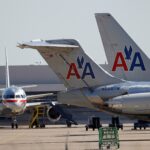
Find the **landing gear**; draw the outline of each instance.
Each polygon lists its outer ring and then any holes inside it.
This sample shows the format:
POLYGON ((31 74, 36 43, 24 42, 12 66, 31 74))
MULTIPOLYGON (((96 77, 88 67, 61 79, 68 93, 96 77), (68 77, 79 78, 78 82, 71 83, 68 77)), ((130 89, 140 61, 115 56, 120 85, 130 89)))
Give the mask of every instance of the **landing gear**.
POLYGON ((134 130, 137 130, 138 127, 141 131, 142 127, 144 130, 148 127, 150 127, 150 123, 148 121, 138 120, 138 121, 134 123, 134 130))
POLYGON ((69 120, 66 120, 67 127, 70 128, 72 124, 69 120))
POLYGON ((119 129, 123 130, 123 124, 120 123, 119 117, 112 117, 112 121, 110 125, 109 123, 109 127, 116 127, 119 131, 119 129))
POLYGON ((18 124, 16 118, 17 117, 12 117, 12 121, 11 125, 12 129, 16 128, 17 129, 18 128, 18 124))
POLYGON ((17 129, 18 128, 18 124, 16 124, 12 123, 11 125, 12 129, 16 128, 17 129))
POLYGON ((89 128, 92 128, 94 132, 95 128, 96 129, 100 130, 98 129, 102 127, 100 120, 100 118, 98 117, 90 117, 88 120, 88 123, 85 127, 87 132, 89 128))

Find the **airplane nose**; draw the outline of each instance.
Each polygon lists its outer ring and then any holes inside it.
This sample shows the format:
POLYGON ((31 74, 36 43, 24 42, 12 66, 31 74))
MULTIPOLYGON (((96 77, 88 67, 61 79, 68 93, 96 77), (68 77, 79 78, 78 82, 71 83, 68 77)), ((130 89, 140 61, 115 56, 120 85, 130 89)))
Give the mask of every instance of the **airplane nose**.
POLYGON ((9 108, 14 112, 19 112, 23 110, 25 105, 25 103, 23 103, 18 100, 4 100, 3 103, 7 108, 9 108))
POLYGON ((3 100, 3 104, 7 107, 12 108, 18 106, 18 105, 16 100, 3 100))

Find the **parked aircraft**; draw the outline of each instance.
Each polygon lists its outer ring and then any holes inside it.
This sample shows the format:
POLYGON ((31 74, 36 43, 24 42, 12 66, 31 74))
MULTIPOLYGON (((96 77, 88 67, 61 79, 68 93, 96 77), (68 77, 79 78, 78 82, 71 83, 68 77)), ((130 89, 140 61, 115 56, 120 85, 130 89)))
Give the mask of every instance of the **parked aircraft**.
POLYGON ((149 68, 150 61, 149 59, 139 47, 131 38, 120 25, 112 16, 111 14, 105 13, 98 13, 96 14, 95 15, 96 19, 99 30, 102 40, 104 48, 108 62, 109 70, 108 68, 109 73, 110 73, 118 77, 126 80, 135 81, 150 81, 150 66, 149 68))
POLYGON ((59 39, 61 40, 33 41, 17 45, 21 48, 30 48, 38 50, 38 51, 57 75, 64 83, 67 88, 67 91, 58 93, 57 97, 58 101, 62 103, 67 104, 86 107, 95 109, 99 110, 103 110, 107 112, 123 115, 146 120, 150 120, 149 115, 150 117, 150 104, 149 100, 150 96, 150 82, 138 82, 128 81, 114 77, 103 69, 98 65, 89 57, 85 53, 78 42, 72 39, 59 39))
POLYGON ((6 88, 2 89, 0 89, 2 92, 2 99, 0 103, 0 114, 3 116, 7 116, 12 117, 12 121, 11 125, 13 129, 14 127, 18 128, 18 124, 16 118, 16 116, 22 114, 28 108, 42 105, 46 105, 48 107, 47 112, 48 119, 51 121, 57 121, 61 118, 59 117, 64 117, 65 119, 69 119, 66 121, 72 121, 74 124, 74 120, 72 120, 72 116, 69 116, 65 111, 64 113, 60 106, 55 106, 51 101, 47 102, 37 101, 39 102, 32 102, 32 100, 36 98, 40 98, 52 95, 53 93, 40 94, 32 95, 27 96, 23 88, 28 88, 36 86, 34 85, 28 85, 20 87, 12 85, 13 86, 10 86, 9 71, 8 63, 7 58, 7 54, 6 56, 6 88), (59 111, 59 115, 58 113, 59 111), (54 114, 55 112, 55 116, 54 114))

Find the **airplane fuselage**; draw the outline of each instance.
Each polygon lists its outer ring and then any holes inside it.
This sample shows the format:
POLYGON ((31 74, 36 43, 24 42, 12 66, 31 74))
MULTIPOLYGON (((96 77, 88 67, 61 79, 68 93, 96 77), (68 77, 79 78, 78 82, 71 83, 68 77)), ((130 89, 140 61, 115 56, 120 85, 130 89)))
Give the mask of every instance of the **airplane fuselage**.
POLYGON ((5 89, 2 94, 2 102, 0 106, 1 106, 0 113, 7 115, 13 115, 13 114, 17 115, 23 113, 26 107, 27 99, 26 100, 26 95, 23 89, 20 88, 15 86, 11 86, 11 87, 5 89))
POLYGON ((102 98, 108 100, 108 99, 122 95, 130 94, 139 93, 143 93, 150 92, 150 82, 136 82, 128 81, 124 81, 124 82, 116 84, 109 85, 97 87, 94 91, 94 92, 102 98))
POLYGON ((103 110, 111 113, 124 114, 132 116, 137 115, 141 116, 150 114, 149 95, 150 97, 150 82, 138 82, 126 81, 121 83, 104 86, 100 86, 95 88, 91 91, 91 90, 87 88, 77 89, 66 92, 60 92, 58 95, 58 101, 62 103, 73 105, 86 107, 93 108, 99 110, 103 110))

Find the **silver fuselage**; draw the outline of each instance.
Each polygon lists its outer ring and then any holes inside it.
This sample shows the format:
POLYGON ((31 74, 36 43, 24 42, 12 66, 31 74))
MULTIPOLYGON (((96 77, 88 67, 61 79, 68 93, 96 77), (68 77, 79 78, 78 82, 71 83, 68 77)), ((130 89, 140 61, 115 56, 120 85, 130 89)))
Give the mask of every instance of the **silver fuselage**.
POLYGON ((150 82, 139 82, 125 81, 121 83, 104 86, 96 87, 92 89, 87 88, 77 89, 71 90, 66 92, 62 92, 58 94, 58 101, 62 103, 67 104, 73 105, 86 107, 93 108, 98 110, 102 110, 113 113, 129 115, 129 116, 140 115, 138 116, 144 115, 149 116, 150 114, 150 82))

